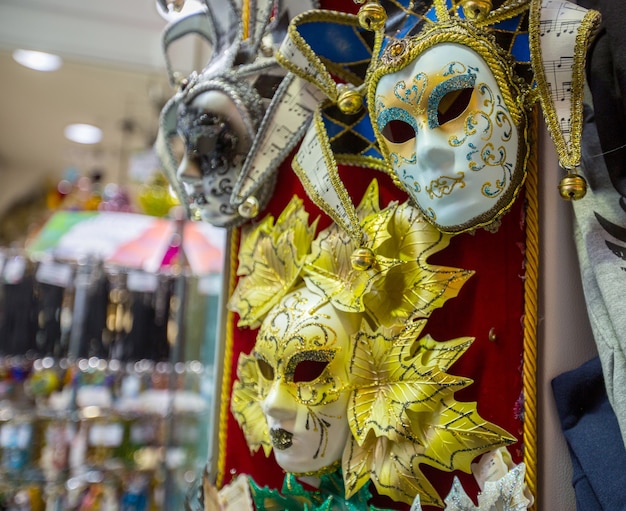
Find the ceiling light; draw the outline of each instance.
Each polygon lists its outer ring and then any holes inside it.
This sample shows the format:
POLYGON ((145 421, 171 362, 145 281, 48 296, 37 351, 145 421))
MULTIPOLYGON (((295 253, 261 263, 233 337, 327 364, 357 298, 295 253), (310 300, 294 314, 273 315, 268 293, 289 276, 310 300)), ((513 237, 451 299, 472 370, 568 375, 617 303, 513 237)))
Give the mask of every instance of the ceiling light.
POLYGON ((21 49, 16 49, 13 53, 14 60, 20 64, 31 69, 42 71, 56 71, 62 66, 62 60, 60 56, 44 52, 21 49))
POLYGON ((95 126, 87 124, 72 124, 65 127, 64 134, 66 138, 72 141, 83 144, 94 144, 100 142, 102 138, 102 130, 95 126))

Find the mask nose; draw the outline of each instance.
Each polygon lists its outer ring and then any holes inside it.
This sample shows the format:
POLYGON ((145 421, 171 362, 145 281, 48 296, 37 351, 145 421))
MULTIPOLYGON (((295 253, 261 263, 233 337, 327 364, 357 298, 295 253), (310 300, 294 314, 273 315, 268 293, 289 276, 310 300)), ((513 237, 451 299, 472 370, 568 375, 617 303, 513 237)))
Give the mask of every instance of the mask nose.
POLYGON ((295 418, 296 414, 296 404, 294 398, 283 381, 279 379, 273 383, 267 396, 262 404, 263 411, 265 415, 278 421, 282 421, 295 418))
POLYGON ((450 145, 449 139, 449 135, 439 128, 431 129, 425 125, 418 133, 416 137, 416 155, 418 164, 422 167, 445 170, 451 169, 454 163, 455 148, 450 145))
POLYGON ((196 159, 190 158, 185 154, 177 170, 177 176, 182 182, 188 185, 197 185, 202 183, 202 172, 199 164, 196 159))

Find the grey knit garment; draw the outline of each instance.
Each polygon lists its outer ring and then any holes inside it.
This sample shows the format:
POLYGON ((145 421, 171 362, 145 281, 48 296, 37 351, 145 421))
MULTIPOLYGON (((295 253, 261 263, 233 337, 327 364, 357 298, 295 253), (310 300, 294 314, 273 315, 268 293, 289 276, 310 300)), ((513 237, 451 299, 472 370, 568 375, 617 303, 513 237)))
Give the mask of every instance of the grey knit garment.
POLYGON ((604 160, 591 108, 587 109, 583 135, 583 149, 582 172, 588 183, 588 193, 583 199, 572 202, 575 215, 574 230, 585 297, 590 321, 602 365, 608 398, 616 414, 623 439, 626 445, 626 198, 620 195, 611 180, 604 160))

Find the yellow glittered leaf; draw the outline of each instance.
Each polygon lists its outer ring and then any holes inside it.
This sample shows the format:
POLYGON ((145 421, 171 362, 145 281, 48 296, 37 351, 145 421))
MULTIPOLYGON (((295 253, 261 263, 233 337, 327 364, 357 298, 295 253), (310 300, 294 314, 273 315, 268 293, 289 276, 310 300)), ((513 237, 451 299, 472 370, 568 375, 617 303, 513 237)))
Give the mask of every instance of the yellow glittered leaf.
POLYGON ((459 402, 447 397, 440 400, 437 413, 424 415, 418 407, 410 407, 407 412, 414 433, 426 447, 420 462, 445 471, 461 470, 467 473, 471 472, 471 462, 479 455, 497 448, 513 443, 516 439, 500 427, 487 421, 480 416, 475 402, 459 402))
POLYGON ((270 453, 272 448, 266 419, 261 406, 261 401, 264 394, 260 390, 258 383, 259 379, 257 362, 254 357, 242 353, 239 357, 237 371, 237 379, 234 383, 231 398, 231 411, 242 430, 249 448, 252 453, 256 452, 261 445, 267 457, 270 453))
MULTIPOLYGON (((429 335, 424 335, 415 346, 415 352, 412 356, 413 363, 422 366, 436 366, 443 371, 447 371, 451 365, 459 359, 467 350, 475 339, 471 337, 462 337, 442 342, 436 341, 429 335)), ((413 332, 407 329, 402 333, 406 335, 412 335, 413 332)))
POLYGON ((380 211, 379 200, 379 189, 377 180, 375 179, 370 182, 359 204, 356 208, 357 217, 361 220, 366 217, 379 212, 380 211))
POLYGON ((420 464, 427 464, 440 470, 469 472, 471 462, 480 454, 513 442, 514 438, 501 428, 481 418, 476 409, 476 403, 457 402, 454 397, 455 392, 471 384, 471 379, 447 374, 447 370, 469 347, 474 339, 467 337, 438 342, 428 335, 417 339, 427 320, 409 322, 403 330, 381 327, 373 332, 364 321, 358 334, 354 337, 350 366, 352 390, 348 407, 348 418, 354 441, 344 455, 344 466, 350 491, 356 491, 369 476, 381 493, 410 504, 418 492, 424 504, 441 505, 440 500, 419 468, 420 464))
MULTIPOLYGON (((452 235, 440 232, 427 221, 418 209, 406 202, 393 208, 393 215, 389 215, 387 229, 390 235, 380 243, 378 249, 379 253, 388 257, 398 254, 401 259, 425 261, 429 256, 442 250, 448 246, 452 235)), ((371 228, 366 224, 365 228, 368 232, 371 228)))
POLYGON ((393 500, 410 504, 414 501, 415 495, 420 494, 421 502, 428 505, 442 506, 442 502, 438 494, 432 485, 413 461, 421 452, 420 447, 408 441, 391 442, 385 437, 379 437, 369 434, 362 447, 353 441, 345 450, 342 465, 346 490, 346 498, 351 497, 365 484, 371 479, 377 488, 378 493, 390 496, 393 500), (393 459, 396 463, 388 463, 393 459))
POLYGON ((347 499, 351 497, 359 491, 364 485, 370 481, 371 475, 374 468, 376 454, 375 445, 376 438, 373 434, 367 437, 369 441, 363 442, 363 445, 359 445, 354 438, 349 439, 343 453, 342 462, 342 467, 345 491, 345 495, 347 499))
POLYGON ((412 357, 411 353, 416 333, 420 331, 424 324, 417 322, 411 324, 396 338, 388 338, 381 332, 375 333, 369 332, 364 322, 362 331, 356 336, 350 367, 354 389, 348 410, 348 415, 353 435, 360 445, 368 433, 373 430, 377 436, 385 436, 395 441, 411 435, 411 430, 405 410, 413 405, 426 410, 435 407, 440 400, 449 396, 471 383, 467 379, 446 374, 434 361, 436 357, 412 357), (421 360, 429 362, 428 366, 420 364, 421 360))
POLYGON ((299 276, 315 232, 317 221, 308 226, 308 215, 302 206, 302 201, 295 196, 283 211, 274 225, 272 216, 268 216, 254 229, 245 231, 239 255, 239 268, 238 273, 241 277, 229 303, 229 308, 240 314, 239 326, 257 327, 267 312, 299 281, 299 276))
POLYGON ((260 239, 264 237, 269 236, 274 226, 274 217, 268 214, 260 223, 255 225, 249 224, 243 227, 238 257, 237 276, 249 275, 254 270, 254 252, 260 239))
POLYGON ((400 324, 417 317, 425 318, 430 316, 434 310, 443 306, 447 300, 456 296, 466 281, 473 275, 472 271, 427 264, 427 257, 443 249, 449 245, 450 236, 440 232, 425 220, 419 211, 406 203, 399 206, 383 210, 380 214, 369 217, 363 221, 364 230, 374 242, 375 252, 378 258, 387 258, 400 259, 403 264, 396 264, 389 267, 384 279, 379 279, 364 298, 365 307, 378 323, 384 325, 400 324))
POLYGON ((313 243, 311 252, 304 267, 304 279, 308 287, 314 292, 323 294, 340 310, 348 312, 360 312, 364 310, 363 297, 377 280, 386 274, 390 267, 400 262, 377 257, 377 264, 369 270, 365 271, 354 269, 351 262, 351 256, 357 247, 349 236, 334 225, 321 233, 313 243))
MULTIPOLYGON (((386 274, 388 269, 401 262, 392 258, 376 257, 376 264, 370 269, 365 271, 353 269, 351 257, 356 249, 361 248, 351 237, 348 233, 335 224, 320 232, 313 244, 312 249, 304 268, 304 278, 307 286, 314 292, 322 294, 330 300, 337 309, 348 312, 360 312, 364 310, 363 297, 371 288, 374 283, 386 274)), ((381 214, 378 204, 378 181, 372 180, 356 210, 359 220, 363 222, 367 218, 381 214)))

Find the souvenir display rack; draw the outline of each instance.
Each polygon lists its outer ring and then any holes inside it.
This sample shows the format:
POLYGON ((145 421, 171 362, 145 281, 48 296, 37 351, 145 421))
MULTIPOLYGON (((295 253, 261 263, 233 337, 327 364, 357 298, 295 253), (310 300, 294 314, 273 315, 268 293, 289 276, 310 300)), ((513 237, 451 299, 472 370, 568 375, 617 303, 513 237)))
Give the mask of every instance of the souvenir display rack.
POLYGON ((188 275, 148 275, 90 260, 87 264, 35 260, 20 251, 3 250, 1 259, 0 308, 0 509, 59 510, 127 510, 170 509, 181 508, 188 488, 201 472, 208 456, 210 403, 213 390, 213 356, 217 297, 207 290, 205 280, 188 275), (185 318, 183 304, 188 301, 195 318, 185 318), (187 296, 180 300, 181 288, 187 296), (194 327, 183 328, 186 321, 194 327))

